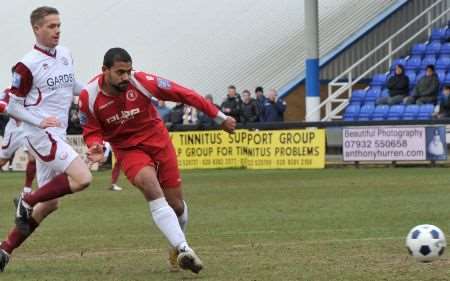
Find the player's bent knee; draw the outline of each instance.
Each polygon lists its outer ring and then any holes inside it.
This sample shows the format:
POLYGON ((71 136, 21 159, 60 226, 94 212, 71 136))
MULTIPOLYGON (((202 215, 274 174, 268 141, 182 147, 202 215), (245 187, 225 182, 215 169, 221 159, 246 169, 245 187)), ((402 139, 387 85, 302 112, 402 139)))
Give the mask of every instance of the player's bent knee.
POLYGON ((8 161, 8 159, 0 159, 0 168, 5 165, 8 161))
POLYGON ((92 181, 92 175, 89 171, 89 173, 77 179, 75 179, 71 186, 72 191, 77 192, 83 190, 89 186, 92 181))
POLYGON ((173 199, 171 200, 166 197, 167 201, 168 199, 168 204, 170 205, 176 214, 177 216, 181 216, 183 214, 184 210, 184 205, 183 200, 177 199, 173 199))

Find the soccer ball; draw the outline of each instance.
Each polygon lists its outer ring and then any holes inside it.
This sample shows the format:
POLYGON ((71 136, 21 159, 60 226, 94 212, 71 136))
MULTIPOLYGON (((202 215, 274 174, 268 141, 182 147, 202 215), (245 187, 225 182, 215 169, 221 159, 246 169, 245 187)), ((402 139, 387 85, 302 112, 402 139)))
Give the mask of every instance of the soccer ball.
POLYGON ((423 224, 425 225, 418 225, 411 229, 406 238, 406 247, 410 255, 414 257, 416 261, 423 262, 430 262, 435 260, 442 256, 445 250, 446 246, 446 239, 444 233, 437 226, 431 225, 423 224))

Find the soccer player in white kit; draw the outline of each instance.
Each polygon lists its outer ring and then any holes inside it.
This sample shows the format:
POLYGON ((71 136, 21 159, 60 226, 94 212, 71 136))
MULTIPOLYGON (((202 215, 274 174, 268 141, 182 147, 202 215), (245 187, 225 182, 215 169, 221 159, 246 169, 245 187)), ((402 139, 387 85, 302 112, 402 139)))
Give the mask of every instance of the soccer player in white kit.
MULTIPOLYGON (((23 129, 22 122, 11 117, 5 127, 4 133, 4 137, 3 142, 0 148, 0 168, 10 161, 10 160, 18 149, 24 146, 25 135, 23 129)), ((32 183, 34 179, 35 175, 35 160, 33 156, 26 150, 25 151, 28 157, 28 162, 26 168, 25 184, 23 188, 23 192, 32 192, 32 183)), ((6 109, 9 102, 9 95, 10 89, 6 89, 2 92, 0 92, 0 113, 6 113, 6 109)))
POLYGON ((58 46, 60 35, 60 22, 59 13, 54 7, 39 7, 32 12, 30 18, 32 28, 36 39, 36 43, 32 50, 28 53, 16 64, 14 68, 8 113, 23 122, 27 148, 35 156, 37 163, 37 174, 38 190, 22 195, 19 200, 16 212, 16 225, 9 234, 6 240, 0 244, 0 271, 4 271, 10 255, 36 228, 42 220, 57 208, 57 198, 82 190, 91 184, 92 176, 86 164, 66 141, 66 133, 69 109, 73 98, 74 93, 80 93, 82 86, 75 81, 73 61, 70 51, 64 47, 58 46))

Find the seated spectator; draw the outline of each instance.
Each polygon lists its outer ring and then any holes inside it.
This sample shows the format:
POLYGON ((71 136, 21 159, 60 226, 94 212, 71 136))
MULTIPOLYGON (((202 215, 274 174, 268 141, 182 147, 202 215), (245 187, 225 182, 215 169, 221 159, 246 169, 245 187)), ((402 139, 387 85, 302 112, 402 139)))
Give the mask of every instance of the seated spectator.
POLYGON ((239 96, 236 92, 236 87, 232 85, 228 87, 228 91, 227 96, 223 103, 221 105, 221 110, 226 114, 233 117, 237 122, 240 122, 239 117, 241 102, 241 100, 239 96))
POLYGON ((198 123, 197 110, 197 109, 191 106, 187 105, 184 106, 184 107, 182 119, 183 119, 183 125, 191 125, 196 124, 198 123))
POLYGON ((263 109, 261 113, 261 118, 262 122, 280 122, 284 121, 284 112, 286 109, 286 103, 285 101, 281 99, 277 99, 277 92, 275 89, 271 89, 267 95, 266 103, 265 101, 263 108, 263 109))
POLYGON ((177 125, 183 123, 184 105, 183 103, 176 103, 175 107, 173 107, 170 113, 168 121, 169 123, 177 125))
POLYGON ((413 95, 405 98, 405 104, 432 104, 436 103, 439 91, 439 79, 434 69, 434 65, 428 65, 426 68, 426 75, 419 80, 414 90, 413 95))
POLYGON ((377 106, 381 104, 393 105, 402 103, 405 97, 408 96, 409 90, 409 79, 407 75, 405 75, 405 71, 403 65, 398 64, 395 68, 395 74, 388 79, 387 83, 387 87, 389 91, 389 96, 380 98, 376 102, 377 106))
POLYGON ((82 129, 81 126, 78 111, 79 113, 78 104, 73 102, 69 110, 69 118, 68 123, 67 134, 80 134, 82 133, 82 129))
POLYGON ((439 119, 446 119, 450 118, 450 86, 448 85, 447 85, 443 87, 443 92, 442 96, 439 97, 439 112, 434 116, 437 117, 439 119))
MULTIPOLYGON (((210 127, 215 125, 215 124, 214 120, 204 113, 200 111, 197 114, 198 120, 198 124, 199 124, 205 127, 210 127)), ((215 105, 213 99, 212 95, 208 95, 205 95, 205 99, 209 100, 216 108, 220 109, 220 108, 216 103, 215 105)))
POLYGON ((251 94, 248 90, 244 90, 242 94, 242 103, 240 113, 240 122, 245 123, 249 123, 258 122, 260 113, 259 107, 257 102, 255 99, 251 98, 251 94))

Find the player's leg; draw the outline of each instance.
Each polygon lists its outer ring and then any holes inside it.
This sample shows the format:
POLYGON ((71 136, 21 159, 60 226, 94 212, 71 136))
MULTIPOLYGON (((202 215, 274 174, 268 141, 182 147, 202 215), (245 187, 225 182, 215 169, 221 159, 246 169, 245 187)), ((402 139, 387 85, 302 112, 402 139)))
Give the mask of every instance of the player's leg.
POLYGON ((197 274, 203 267, 200 260, 189 246, 174 211, 168 204, 158 180, 157 173, 154 167, 153 161, 147 153, 137 150, 132 151, 119 152, 119 157, 122 161, 122 166, 126 175, 135 186, 140 189, 149 204, 150 212, 154 222, 167 239, 173 248, 178 249, 180 260, 180 266, 184 269, 189 269, 197 274))
POLYGON ((115 161, 115 163, 112 170, 111 177, 111 185, 110 190, 115 191, 121 191, 122 189, 121 187, 117 185, 117 182, 120 175, 120 161, 115 161))
POLYGON ((36 173, 36 163, 34 158, 30 152, 26 151, 28 159, 28 160, 25 173, 25 181, 24 185, 23 190, 24 193, 28 193, 32 191, 32 186, 36 173))
MULTIPOLYGON (((43 220, 51 213, 57 209, 58 204, 58 200, 51 200, 42 203, 38 203, 33 209, 31 217, 26 222, 26 227, 17 225, 12 228, 7 237, 0 245, 0 271, 4 271, 4 269, 9 260, 9 258, 13 251, 21 245, 36 229, 43 220)), ((55 177, 56 173, 49 167, 40 161, 37 161, 37 180, 38 186, 43 186, 50 180, 55 177)))
POLYGON ((27 220, 30 218, 32 209, 36 204, 59 198, 65 195, 80 191, 87 187, 92 180, 92 176, 87 166, 74 150, 64 140, 57 136, 53 137, 49 134, 48 139, 40 140, 35 138, 31 140, 28 138, 28 147, 30 152, 45 165, 55 172, 55 176, 37 190, 22 196, 19 202, 16 214, 16 226, 21 227, 27 228, 27 220), (48 153, 43 155, 38 151, 45 151, 48 153))

